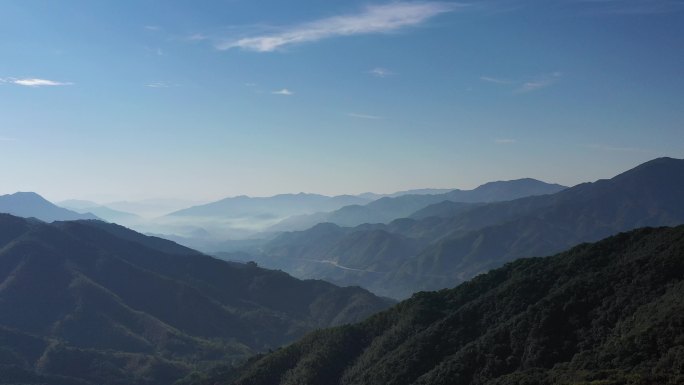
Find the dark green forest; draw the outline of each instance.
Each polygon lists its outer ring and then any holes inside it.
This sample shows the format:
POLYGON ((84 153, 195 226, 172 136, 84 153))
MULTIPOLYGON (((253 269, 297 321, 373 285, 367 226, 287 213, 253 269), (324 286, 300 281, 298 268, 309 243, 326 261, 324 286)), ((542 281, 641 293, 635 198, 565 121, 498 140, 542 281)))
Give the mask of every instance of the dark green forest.
POLYGON ((646 228, 614 236, 594 244, 583 244, 552 257, 521 259, 482 275, 453 289, 418 293, 397 305, 360 323, 313 332, 294 344, 266 355, 255 357, 234 371, 228 367, 191 382, 196 385, 231 384, 239 385, 370 384, 402 385, 415 384, 559 385, 684 384, 684 230, 683 226, 675 228, 646 228))
POLYGON ((290 343, 311 330, 361 320, 393 303, 359 288, 340 288, 322 281, 299 281, 282 272, 263 269, 253 264, 230 263, 212 258, 163 239, 145 236, 117 225, 96 221, 55 222, 51 224, 0 214, 0 384, 98 385, 102 384, 167 385, 197 370, 207 370, 216 365, 240 361, 253 354, 290 343))

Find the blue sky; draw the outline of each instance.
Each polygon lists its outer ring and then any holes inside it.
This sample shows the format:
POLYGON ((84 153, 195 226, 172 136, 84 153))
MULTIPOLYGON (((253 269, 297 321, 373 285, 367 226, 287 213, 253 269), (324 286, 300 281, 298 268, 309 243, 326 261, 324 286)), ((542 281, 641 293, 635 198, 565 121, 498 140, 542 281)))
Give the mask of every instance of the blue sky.
POLYGON ((11 0, 0 2, 0 148, 3 164, 0 174, 0 193, 31 190, 54 200, 73 198, 108 200, 165 197, 205 200, 240 194, 259 195, 304 191, 331 194, 390 191, 423 187, 474 187, 486 181, 530 177, 569 185, 610 176, 658 156, 684 157, 684 1, 600 0, 484 0, 468 2, 384 1, 156 1, 59 1, 11 0))

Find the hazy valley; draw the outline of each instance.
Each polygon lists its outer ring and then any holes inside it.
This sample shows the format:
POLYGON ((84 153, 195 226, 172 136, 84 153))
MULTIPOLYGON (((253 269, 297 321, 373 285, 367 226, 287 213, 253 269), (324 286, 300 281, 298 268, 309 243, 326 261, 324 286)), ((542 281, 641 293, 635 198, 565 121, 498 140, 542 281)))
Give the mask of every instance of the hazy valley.
POLYGON ((348 1, 4 0, 0 2, 0 336, 0 385, 684 385, 684 0, 352 0, 348 1))
MULTIPOLYGON (((622 268, 634 275, 644 257, 670 258, 661 263, 649 260, 655 270, 665 266, 673 274, 682 258, 681 230, 644 230, 547 258, 508 263, 520 258, 551 255, 577 245, 645 226, 676 226, 684 223, 684 159, 658 158, 609 179, 567 188, 528 179, 486 184, 475 190, 430 194, 400 194, 390 197, 336 197, 302 194, 260 198, 238 197, 173 213, 191 220, 197 216, 289 215, 298 225, 312 219, 359 221, 371 217, 386 221, 347 226, 325 221, 304 230, 278 232, 270 229, 251 239, 224 241, 232 250, 215 254, 225 262, 165 239, 142 234, 96 218, 95 213, 124 219, 141 218, 89 202, 66 202, 83 214, 56 206, 33 192, 0 196, 0 207, 11 214, 0 217, 2 240, 0 255, 0 328, 2 335, 1 383, 114 384, 214 383, 233 378, 239 384, 303 383, 450 383, 454 375, 469 383, 515 383, 521 375, 537 384, 602 377, 619 384, 627 373, 628 355, 619 370, 605 372, 599 357, 590 371, 576 372, 589 359, 614 345, 611 329, 638 327, 625 322, 657 305, 664 314, 650 328, 671 327, 673 342, 684 334, 672 324, 681 277, 674 274, 638 297, 622 293, 608 311, 595 302, 609 293, 584 298, 583 305, 567 302, 558 315, 558 296, 583 296, 580 292, 605 281, 642 294, 632 277, 614 274, 622 268), (253 354, 292 343, 315 329, 358 322, 364 322, 307 335, 302 341, 233 370, 253 354), (419 345, 453 334, 437 356, 423 358, 419 345), (410 299, 387 312, 362 320, 393 305, 393 301, 379 296, 410 299), (495 359, 481 354, 493 343, 504 344, 495 359), (587 322, 600 315, 608 321, 598 330, 587 322), (321 215, 316 212, 359 200, 371 202, 345 206, 321 215), (385 365, 402 365, 406 373, 386 370, 385 365), (416 355, 417 363, 406 366, 407 354, 416 355), (300 278, 317 278, 332 282, 297 280, 284 272, 300 278), (540 332, 521 336, 523 326, 540 332), (568 324, 549 323, 574 317, 580 317, 568 324), (431 294, 418 291, 457 288, 431 294), (409 330, 424 330, 408 339, 409 330), (595 334, 592 341, 576 335, 595 334), (630 313, 614 313, 623 305, 630 313), (550 310, 549 320, 538 318, 550 310)), ((663 368, 680 364, 674 343, 654 350, 638 371, 645 381, 679 379, 663 368)), ((665 274, 665 270, 656 270, 646 276, 665 274)), ((649 277, 641 285, 657 284, 649 277)))

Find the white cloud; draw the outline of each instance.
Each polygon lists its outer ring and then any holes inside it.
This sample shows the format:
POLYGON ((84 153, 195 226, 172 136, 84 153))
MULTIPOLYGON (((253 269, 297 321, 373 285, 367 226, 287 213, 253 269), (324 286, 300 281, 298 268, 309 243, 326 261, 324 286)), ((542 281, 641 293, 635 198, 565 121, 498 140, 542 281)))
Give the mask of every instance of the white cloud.
POLYGON ((356 14, 335 16, 285 28, 276 33, 259 35, 226 41, 215 46, 221 50, 236 48, 259 52, 271 52, 290 45, 317 41, 334 37, 393 32, 406 27, 418 25, 437 15, 455 10, 457 6, 453 3, 435 2, 394 2, 384 5, 367 6, 361 12, 356 14))
POLYGON ((480 76, 480 80, 485 82, 503 86, 508 86, 515 87, 513 92, 518 94, 536 91, 553 85, 559 81, 563 75, 561 72, 556 71, 551 73, 543 74, 530 78, 524 81, 501 78, 489 76, 480 76))
POLYGON ((158 26, 150 25, 146 25, 148 26, 144 26, 145 29, 151 31, 158 31, 162 29, 158 26))
POLYGON ((62 82, 44 79, 35 78, 31 78, 17 79, 11 78, 9 79, 4 79, 4 81, 18 85, 31 87, 54 86, 63 86, 74 85, 70 82, 62 82))
POLYGON ((0 136, 0 142, 14 142, 18 140, 14 138, 0 136))
POLYGON ((283 89, 270 92, 275 95, 289 96, 294 95, 294 92, 293 92, 286 88, 283 88, 283 89))
POLYGON ((168 88, 172 86, 170 83, 162 81, 156 81, 158 82, 153 82, 145 84, 145 87, 154 88, 168 88))
POLYGON ((516 91, 516 93, 526 93, 536 91, 541 89, 546 88, 558 82, 562 76, 562 73, 558 72, 553 73, 539 76, 532 80, 524 82, 516 91))
POLYGON ((348 113, 347 116, 355 118, 371 120, 379 120, 384 119, 383 117, 379 116, 365 114, 353 113, 348 113))
POLYGON ((495 139, 495 143, 500 144, 512 144, 517 143, 517 141, 516 139, 506 138, 501 138, 499 139, 495 139))
POLYGON ((503 79, 487 76, 482 76, 481 75, 480 80, 491 83, 505 85, 514 83, 513 81, 509 80, 503 79))
POLYGON ((184 39, 187 41, 192 41, 197 42, 207 40, 209 39, 209 36, 200 33, 196 33, 194 34, 189 36, 184 39))
POLYGON ((383 78, 390 76, 397 74, 396 73, 392 71, 385 68, 377 67, 367 72, 370 74, 376 77, 383 78))

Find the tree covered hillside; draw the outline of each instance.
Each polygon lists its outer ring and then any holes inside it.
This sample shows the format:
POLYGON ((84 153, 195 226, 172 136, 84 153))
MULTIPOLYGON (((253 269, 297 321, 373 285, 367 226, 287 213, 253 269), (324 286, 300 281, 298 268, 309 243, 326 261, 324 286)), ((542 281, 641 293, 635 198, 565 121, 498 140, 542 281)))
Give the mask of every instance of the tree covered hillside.
POLYGON ((195 370, 206 369, 216 364, 245 359, 249 355, 292 342, 311 330, 360 320, 389 306, 390 302, 359 288, 340 288, 322 281, 299 281, 282 272, 261 269, 253 264, 229 263, 212 258, 165 240, 144 236, 119 226, 96 221, 56 222, 51 224, 0 214, 0 384, 100 385, 104 384, 167 385, 195 370))
POLYGON ((289 347, 253 359, 239 370, 215 376, 197 384, 271 385, 338 384, 438 385, 457 384, 507 385, 584 384, 684 384, 684 227, 671 228, 647 228, 617 235, 594 244, 584 244, 552 257, 524 259, 513 262, 452 289, 435 292, 422 292, 386 311, 357 324, 314 332, 289 347))

